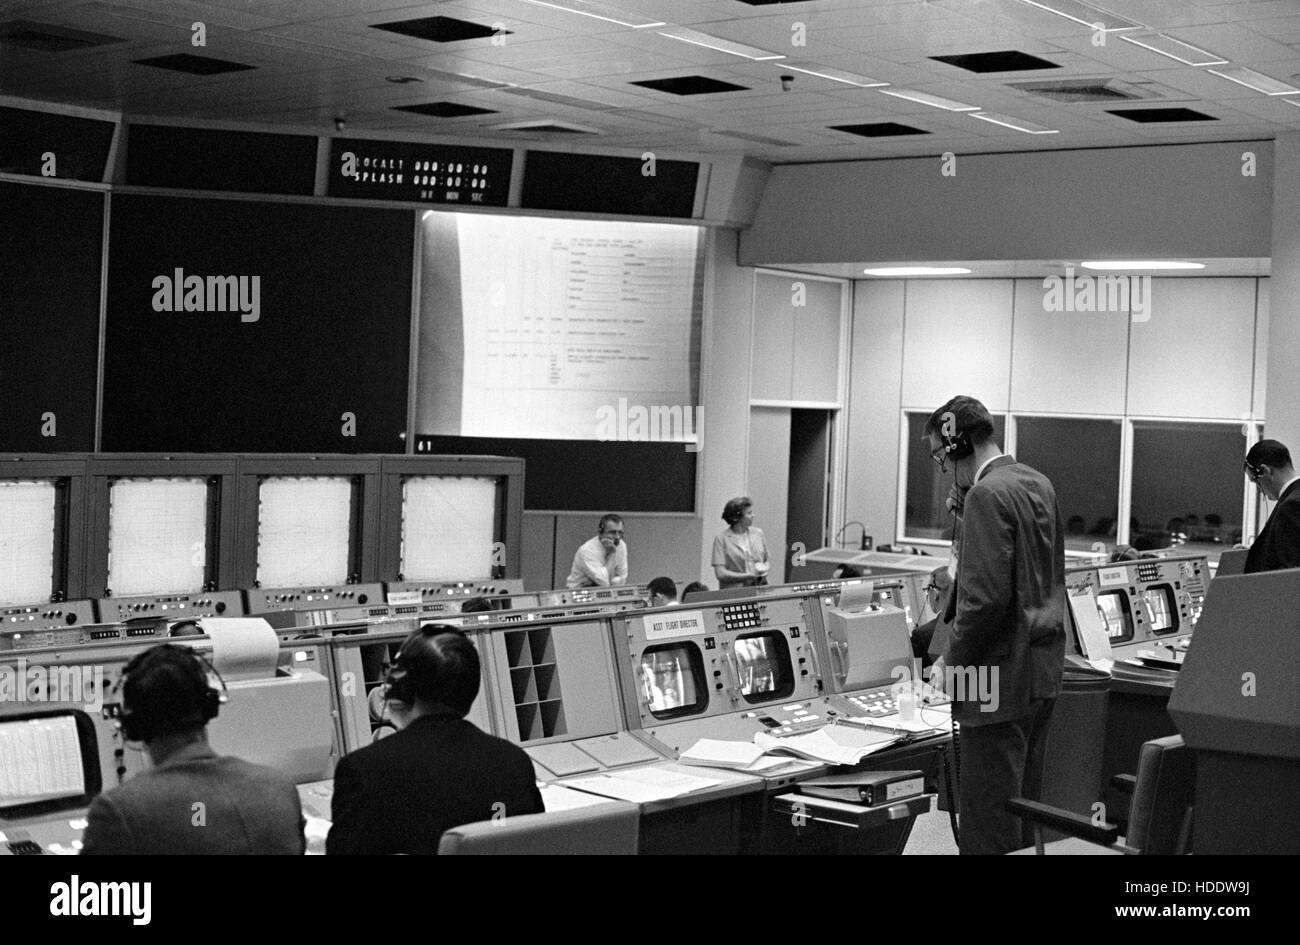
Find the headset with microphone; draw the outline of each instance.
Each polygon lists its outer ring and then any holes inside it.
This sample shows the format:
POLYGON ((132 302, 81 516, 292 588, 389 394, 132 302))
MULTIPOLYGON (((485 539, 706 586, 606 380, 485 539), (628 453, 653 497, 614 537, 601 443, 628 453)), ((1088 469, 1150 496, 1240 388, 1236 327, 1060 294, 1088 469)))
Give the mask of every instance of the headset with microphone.
POLYGON ((439 660, 432 641, 437 637, 447 635, 466 637, 460 629, 445 624, 426 624, 403 642, 386 674, 382 689, 382 707, 372 741, 384 736, 386 728, 397 729, 391 720, 386 719, 388 703, 393 700, 414 706, 417 697, 429 698, 428 693, 436 692, 439 660))
POLYGON ((204 658, 190 647, 162 644, 137 655, 128 663, 111 691, 111 697, 120 694, 120 700, 104 706, 103 717, 116 723, 126 741, 146 743, 161 735, 174 734, 202 727, 218 716, 220 705, 228 703, 228 691, 222 675, 204 658), (220 690, 210 685, 209 674, 214 675, 220 684, 220 690))

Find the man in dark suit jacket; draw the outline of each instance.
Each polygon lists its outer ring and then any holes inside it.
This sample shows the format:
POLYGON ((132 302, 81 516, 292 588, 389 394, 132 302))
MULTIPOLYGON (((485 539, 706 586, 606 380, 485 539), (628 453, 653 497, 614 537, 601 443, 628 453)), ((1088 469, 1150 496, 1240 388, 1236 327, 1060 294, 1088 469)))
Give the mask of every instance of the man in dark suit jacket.
POLYGON ((91 802, 82 854, 301 854, 306 849, 300 800, 294 783, 275 770, 235 758, 218 756, 208 745, 206 723, 217 715, 221 695, 209 684, 206 666, 189 648, 166 644, 149 649, 126 665, 122 687, 122 703, 110 707, 128 741, 142 741, 153 767, 91 802))
POLYGON ((1017 795, 1036 800, 1040 792, 1048 726, 1061 685, 1064 662, 1064 529, 1051 482, 1042 474, 1004 454, 993 439, 992 417, 978 400, 958 396, 933 413, 925 427, 932 455, 943 466, 952 460, 956 486, 952 508, 962 517, 957 556, 956 588, 947 615, 952 623, 947 648, 932 669, 954 700, 953 717, 960 725, 960 834, 962 854, 1005 853, 1032 842, 1018 818, 1004 810, 1004 801, 1017 795))
POLYGON ((1300 567, 1300 476, 1294 470, 1289 449, 1277 440, 1265 439, 1253 444, 1244 463, 1246 475, 1267 498, 1278 503, 1248 552, 1244 573, 1250 573, 1300 567))
POLYGON ((483 732, 464 719, 479 691, 481 671, 477 652, 467 636, 449 626, 429 625, 411 635, 403 644, 388 675, 386 698, 399 732, 344 757, 336 767, 332 805, 333 823, 326 844, 328 854, 436 854, 443 831, 464 824, 544 811, 531 760, 519 746, 483 732))

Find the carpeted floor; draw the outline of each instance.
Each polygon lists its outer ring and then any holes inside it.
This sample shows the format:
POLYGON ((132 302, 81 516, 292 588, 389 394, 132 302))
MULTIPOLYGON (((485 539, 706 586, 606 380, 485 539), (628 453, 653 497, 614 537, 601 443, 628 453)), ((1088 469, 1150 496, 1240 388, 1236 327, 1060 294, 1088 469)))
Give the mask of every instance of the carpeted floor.
POLYGON ((907 855, 957 855, 958 850, 953 838, 948 811, 933 810, 917 818, 903 853, 907 855))

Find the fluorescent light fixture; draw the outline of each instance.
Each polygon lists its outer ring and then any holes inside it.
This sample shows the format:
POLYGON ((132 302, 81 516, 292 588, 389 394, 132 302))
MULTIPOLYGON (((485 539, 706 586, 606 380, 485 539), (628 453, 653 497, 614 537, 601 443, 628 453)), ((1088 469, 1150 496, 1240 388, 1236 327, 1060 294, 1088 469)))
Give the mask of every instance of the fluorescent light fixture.
POLYGON ((1093 5, 1075 0, 1019 0, 1021 2, 1068 19, 1092 29, 1100 28, 1103 32, 1114 32, 1146 28, 1140 24, 1093 5))
POLYGON ((687 28, 674 26, 667 30, 658 30, 658 35, 756 61, 778 60, 787 58, 783 55, 743 44, 737 43, 687 28))
POLYGON ((981 107, 966 104, 926 93, 902 89, 891 89, 881 88, 877 90, 883 94, 930 106, 952 111, 978 111, 981 107))
POLYGON ((841 70, 824 67, 811 68, 782 63, 780 68, 818 77, 862 88, 868 88, 888 86, 890 83, 876 80, 863 76, 841 70))
POLYGON ((1300 93, 1300 89, 1281 81, 1248 68, 1236 66, 1225 69, 1206 69, 1211 73, 1267 95, 1282 95, 1300 93))
POLYGON ((1163 260, 1104 260, 1100 261, 1084 261, 1080 263, 1081 268, 1092 270, 1192 270, 1205 269, 1205 264, 1192 262, 1163 260))
POLYGON ((665 26, 666 22, 630 13, 602 3, 579 0, 523 0, 523 2, 585 16, 637 29, 665 26))
POLYGON ((968 268, 956 267, 904 266, 892 267, 868 268, 863 270, 864 274, 879 276, 927 276, 968 274, 972 271, 968 268))
POLYGON ((1226 65, 1229 61, 1203 49, 1180 41, 1162 33, 1147 35, 1123 35, 1119 38, 1125 41, 1152 51, 1190 66, 1226 65))
POLYGON ((1025 133, 1038 135, 1059 133, 1059 129, 1049 129, 1036 124, 1008 116, 987 112, 972 112, 968 116, 1025 133))

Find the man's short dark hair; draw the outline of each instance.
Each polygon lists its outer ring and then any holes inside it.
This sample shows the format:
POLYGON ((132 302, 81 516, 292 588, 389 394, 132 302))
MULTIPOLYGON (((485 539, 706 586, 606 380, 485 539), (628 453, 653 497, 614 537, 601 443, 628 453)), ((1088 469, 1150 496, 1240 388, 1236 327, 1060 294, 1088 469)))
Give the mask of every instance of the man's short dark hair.
POLYGON ((682 589, 683 600, 687 594, 704 591, 705 593, 709 590, 708 586, 700 582, 691 582, 682 589))
POLYGON ((1253 445, 1247 453, 1246 462, 1254 466, 1266 465, 1274 469, 1283 469, 1292 465, 1292 459, 1288 448, 1279 441, 1272 439, 1262 439, 1253 445))
POLYGON ((487 597, 481 596, 476 596, 466 600, 461 604, 460 613, 467 613, 488 612, 494 609, 491 602, 487 597))
POLYGON ((649 582, 648 587, 651 594, 657 594, 668 597, 674 600, 677 600, 677 590, 675 582, 671 578, 664 576, 654 578, 649 582))
POLYGON ((733 524, 743 518, 745 511, 751 507, 753 503, 749 497, 745 496, 730 499, 725 505, 722 515, 723 520, 729 525, 733 524))
POLYGON ((603 533, 606 529, 608 525, 613 524, 623 525, 623 519, 618 514, 612 513, 607 513, 600 518, 598 530, 603 533))
POLYGON ((481 664, 476 648, 464 633, 448 625, 429 624, 412 634, 403 644, 393 669, 403 671, 405 683, 414 698, 445 706, 464 716, 468 713, 479 691, 481 679, 481 664))
POLYGON ((134 726, 143 741, 149 741, 161 735, 180 734, 202 729, 215 714, 215 693, 210 685, 204 663, 190 648, 169 644, 161 644, 143 652, 131 660, 123 670, 125 677, 122 687, 123 708, 135 720, 134 726))
POLYGON ((993 418, 985 406, 977 399, 964 395, 957 395, 934 411, 927 420, 923 433, 942 437, 943 431, 944 415, 951 412, 954 418, 956 433, 966 435, 973 446, 978 446, 994 436, 993 418))

